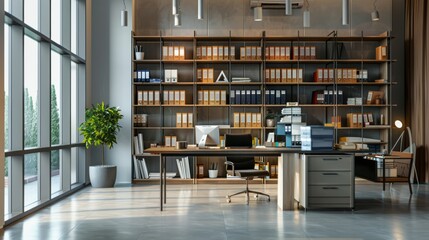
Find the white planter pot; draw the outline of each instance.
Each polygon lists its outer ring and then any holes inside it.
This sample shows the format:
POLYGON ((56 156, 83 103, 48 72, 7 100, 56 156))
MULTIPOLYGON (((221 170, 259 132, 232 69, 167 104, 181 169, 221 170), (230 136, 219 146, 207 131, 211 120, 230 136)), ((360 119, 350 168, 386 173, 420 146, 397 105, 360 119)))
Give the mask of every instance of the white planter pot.
POLYGON ((209 170, 209 178, 217 178, 218 174, 218 170, 209 170))
POLYGON ((115 183, 116 179, 117 167, 113 165, 100 165, 96 166, 90 166, 89 173, 89 175, 92 187, 101 188, 106 188, 113 187, 115 183))

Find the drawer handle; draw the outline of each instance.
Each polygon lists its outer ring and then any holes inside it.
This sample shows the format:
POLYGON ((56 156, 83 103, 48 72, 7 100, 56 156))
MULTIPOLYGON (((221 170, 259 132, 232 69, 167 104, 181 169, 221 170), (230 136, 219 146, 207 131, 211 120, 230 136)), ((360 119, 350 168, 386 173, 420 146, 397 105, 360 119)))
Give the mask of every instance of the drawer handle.
POLYGON ((323 189, 331 190, 335 190, 339 188, 337 187, 323 187, 323 189))
POLYGON ((322 173, 322 175, 338 175, 338 173, 322 173))
POLYGON ((336 161, 340 159, 337 158, 323 158, 324 161, 336 161))

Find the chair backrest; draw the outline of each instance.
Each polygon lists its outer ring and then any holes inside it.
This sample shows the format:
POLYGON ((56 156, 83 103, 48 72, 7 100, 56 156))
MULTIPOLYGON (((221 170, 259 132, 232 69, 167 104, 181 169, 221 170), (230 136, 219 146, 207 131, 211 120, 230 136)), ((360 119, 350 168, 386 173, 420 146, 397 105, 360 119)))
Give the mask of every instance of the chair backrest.
MULTIPOLYGON (((251 134, 225 134, 225 147, 249 148, 252 147, 252 138, 251 134)), ((250 169, 254 169, 254 158, 252 157, 227 157, 227 161, 230 161, 234 163, 234 169, 237 170, 250 169)))

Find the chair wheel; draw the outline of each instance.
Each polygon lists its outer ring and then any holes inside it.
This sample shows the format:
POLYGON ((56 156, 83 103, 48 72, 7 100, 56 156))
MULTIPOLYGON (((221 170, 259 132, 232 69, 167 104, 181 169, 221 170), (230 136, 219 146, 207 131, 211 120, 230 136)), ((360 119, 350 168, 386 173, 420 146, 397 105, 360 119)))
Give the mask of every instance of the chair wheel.
POLYGON ((256 199, 258 199, 259 195, 258 197, 258 194, 255 194, 254 197, 256 199))
POLYGON ((270 197, 268 197, 268 201, 270 201, 270 197))
POLYGON ((231 203, 231 199, 229 198, 227 198, 226 202, 229 203, 231 203))

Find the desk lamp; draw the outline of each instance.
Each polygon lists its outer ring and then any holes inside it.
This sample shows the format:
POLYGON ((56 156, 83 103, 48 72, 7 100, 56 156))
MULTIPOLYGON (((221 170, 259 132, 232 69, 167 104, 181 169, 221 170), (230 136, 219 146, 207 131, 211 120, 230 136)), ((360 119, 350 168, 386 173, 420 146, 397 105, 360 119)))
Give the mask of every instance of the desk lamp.
MULTIPOLYGON (((393 146, 390 152, 390 155, 400 141, 399 147, 399 151, 400 151, 410 152, 413 156, 412 169, 410 178, 412 183, 414 179, 414 174, 415 174, 417 181, 418 185, 419 183, 417 172, 415 166, 415 157, 416 147, 412 140, 412 136, 411 129, 407 126, 402 132, 393 146), (403 140, 405 132, 407 132, 409 139, 409 145, 406 149, 402 149, 404 143, 403 140)), ((400 129, 403 127, 403 123, 399 120, 396 120, 394 124, 396 128, 400 129)))

